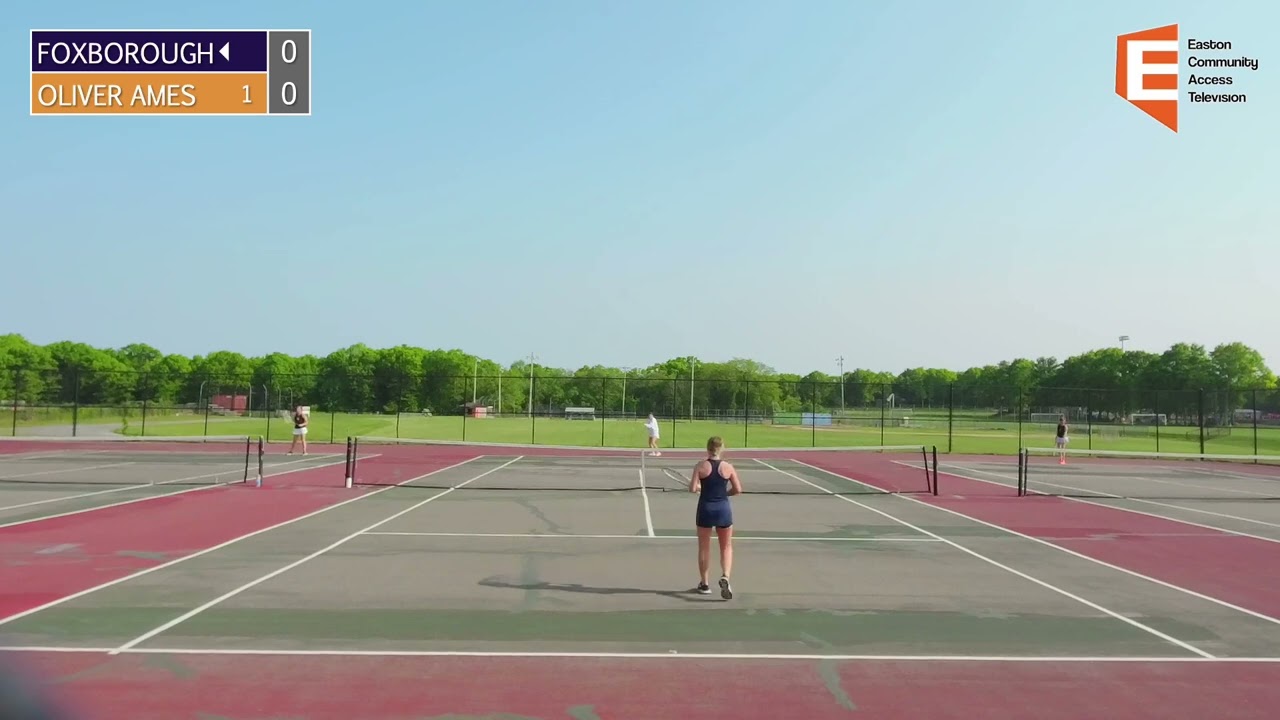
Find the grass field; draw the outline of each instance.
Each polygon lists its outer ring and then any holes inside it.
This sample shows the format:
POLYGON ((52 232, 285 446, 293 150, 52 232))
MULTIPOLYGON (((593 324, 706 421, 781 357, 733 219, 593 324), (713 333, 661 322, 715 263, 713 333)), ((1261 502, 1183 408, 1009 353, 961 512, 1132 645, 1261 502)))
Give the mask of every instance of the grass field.
MULTIPOLYGON (((916 411, 906 427, 896 418, 881 428, 878 415, 852 419, 830 427, 694 420, 663 420, 661 445, 668 448, 700 448, 709 435, 721 435, 729 447, 832 447, 882 445, 935 445, 940 452, 972 454, 1015 454, 1021 446, 1046 447, 1053 445, 1053 425, 993 419, 988 411, 957 411, 949 418, 943 409, 916 411)), ((642 420, 568 420, 560 418, 517 416, 478 418, 408 414, 315 413, 311 422, 310 442, 343 442, 352 435, 459 441, 640 448, 647 443, 642 420)), ((119 409, 81 408, 77 415, 79 434, 86 434, 92 424, 96 435, 106 431, 136 436, 262 435, 274 442, 290 441, 291 424, 281 417, 253 418, 196 415, 185 411, 148 414, 144 428, 140 411, 127 414, 119 409)), ((1072 429, 1072 447, 1140 451, 1197 452, 1201 449, 1199 428, 1175 426, 1128 426, 1075 424, 1072 429)), ((1252 427, 1239 427, 1227 432, 1221 429, 1206 430, 1205 452, 1235 454, 1280 454, 1280 428, 1258 428, 1256 438, 1252 427)), ((60 408, 46 412, 22 415, 17 427, 19 434, 39 434, 40 425, 71 424, 71 411, 60 408)), ((0 426, 0 434, 9 435, 11 428, 0 426)))

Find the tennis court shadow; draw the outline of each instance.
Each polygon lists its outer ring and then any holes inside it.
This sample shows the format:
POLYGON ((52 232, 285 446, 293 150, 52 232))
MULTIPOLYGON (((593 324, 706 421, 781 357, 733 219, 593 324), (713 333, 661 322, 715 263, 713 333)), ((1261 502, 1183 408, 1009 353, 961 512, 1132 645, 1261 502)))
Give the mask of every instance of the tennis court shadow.
POLYGON ((512 583, 490 578, 479 580, 481 586, 527 591, 546 591, 604 595, 650 594, 694 603, 720 600, 718 594, 711 596, 697 594, 693 588, 685 590, 665 590, 641 588, 601 587, 586 586, 579 584, 542 582, 530 583, 512 583))

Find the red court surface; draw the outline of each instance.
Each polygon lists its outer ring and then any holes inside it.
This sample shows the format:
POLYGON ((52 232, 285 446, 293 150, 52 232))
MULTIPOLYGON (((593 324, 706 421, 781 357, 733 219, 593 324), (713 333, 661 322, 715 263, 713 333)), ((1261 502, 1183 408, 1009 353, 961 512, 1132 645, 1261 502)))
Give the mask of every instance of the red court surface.
POLYGON ((1261 720, 1274 718, 1280 703, 1280 663, 1166 662, 1019 662, 959 660, 813 660, 557 657, 398 657, 314 655, 23 653, 12 659, 57 702, 72 711, 68 720, 279 720, 286 717, 319 720, 670 720, 674 718, 756 720, 800 719, 1061 720, 1261 720))
POLYGON ((1280 620, 1280 583, 1264 580, 1270 568, 1280 567, 1280 543, 1247 537, 1158 517, 1051 496, 1010 496, 1014 489, 940 472, 940 496, 921 498, 925 502, 955 511, 968 517, 1049 542, 1088 557, 1218 599, 1280 620), (1089 537, 1114 533, 1112 540, 1100 544, 1089 537), (1170 537, 1149 537, 1162 534, 1170 537))
POLYGON ((341 486, 341 467, 317 467, 267 477, 265 487, 241 483, 194 492, 158 497, 0 528, 0 622, 68 596, 177 560, 360 496, 341 486))

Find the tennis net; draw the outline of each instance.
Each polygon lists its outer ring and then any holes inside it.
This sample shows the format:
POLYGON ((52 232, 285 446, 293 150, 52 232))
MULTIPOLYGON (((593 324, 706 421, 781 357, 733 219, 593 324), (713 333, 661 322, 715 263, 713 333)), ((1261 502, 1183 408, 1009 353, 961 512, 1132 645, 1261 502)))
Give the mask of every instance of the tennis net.
POLYGON ((248 482, 262 473, 265 442, 260 436, 235 436, 151 437, 119 436, 65 437, 0 437, 0 484, 147 485, 198 485, 248 482))
POLYGON ((1091 498, 1124 498, 1162 500, 1187 499, 1253 501, 1280 499, 1280 456, 1071 449, 1061 451, 1055 448, 1024 448, 1018 455, 1018 495, 1028 494, 1091 498))
MULTIPOLYGON (((655 452, 644 449, 455 442, 361 436, 348 438, 346 471, 349 486, 396 486, 445 489, 533 491, 546 490, 579 491, 685 491, 694 465, 706 456, 705 450, 665 449, 655 452)), ((914 445, 816 448, 726 448, 722 456, 740 472, 746 494, 878 494, 895 493, 936 494, 937 463, 936 448, 914 445)))

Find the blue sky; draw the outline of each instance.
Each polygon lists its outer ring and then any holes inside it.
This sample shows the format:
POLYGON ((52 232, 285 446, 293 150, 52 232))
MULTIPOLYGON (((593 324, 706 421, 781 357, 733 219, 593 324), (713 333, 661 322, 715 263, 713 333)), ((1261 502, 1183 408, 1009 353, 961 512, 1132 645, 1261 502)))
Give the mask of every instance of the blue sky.
POLYGON ((711 361, 750 356, 784 371, 834 370, 838 354, 849 368, 964 367, 1018 357, 1068 356, 1131 335, 1131 348, 1159 351, 1174 342, 1245 341, 1280 366, 1274 295, 1280 252, 1278 227, 1280 69, 1275 4, 1259 2, 1015 2, 882 4, 844 1, 766 2, 366 2, 95 3, 18 3, 6 11, 3 134, 0 332, 18 332, 39 343, 69 339, 110 347, 143 340, 169 352, 324 353, 352 343, 458 348, 506 363, 535 352, 549 366, 640 365, 690 353, 711 361), (28 116, 28 28, 312 28, 314 113, 310 118, 77 118, 28 116), (1176 136, 1113 93, 1115 35, 1174 22, 1189 36, 1227 40, 1262 64, 1257 73, 1234 71, 1245 106, 1185 106, 1176 136))

